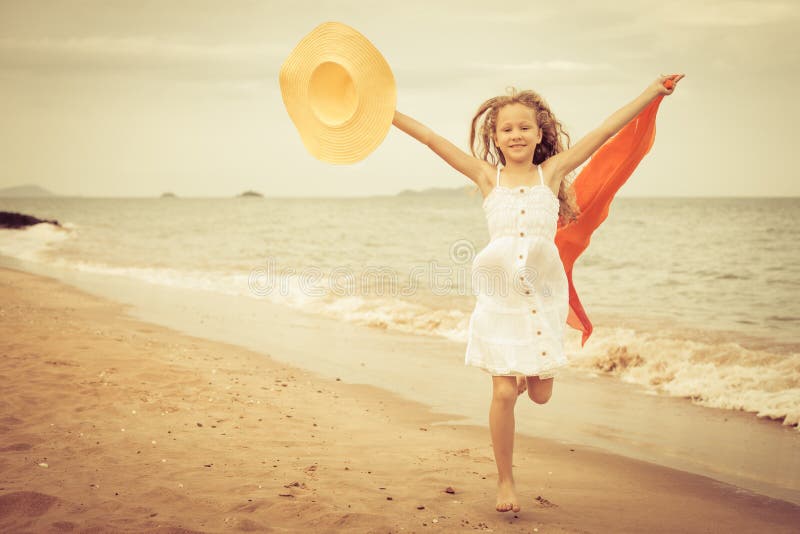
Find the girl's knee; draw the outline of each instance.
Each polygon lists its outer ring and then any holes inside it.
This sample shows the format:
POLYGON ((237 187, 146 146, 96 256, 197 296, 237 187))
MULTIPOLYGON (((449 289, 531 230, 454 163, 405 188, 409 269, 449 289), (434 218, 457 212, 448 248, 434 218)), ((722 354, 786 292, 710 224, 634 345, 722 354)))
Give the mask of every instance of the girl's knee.
POLYGON ((501 402, 514 402, 518 395, 516 380, 516 377, 497 377, 493 377, 493 390, 492 394, 493 400, 501 402))
POLYGON ((552 396, 552 392, 540 393, 542 392, 535 392, 529 389, 528 394, 531 400, 538 404, 544 404, 548 402, 552 396))
POLYGON ((543 380, 538 377, 530 377, 528 384, 528 395, 531 400, 538 404, 544 404, 548 402, 552 396, 554 378, 547 379, 543 380))

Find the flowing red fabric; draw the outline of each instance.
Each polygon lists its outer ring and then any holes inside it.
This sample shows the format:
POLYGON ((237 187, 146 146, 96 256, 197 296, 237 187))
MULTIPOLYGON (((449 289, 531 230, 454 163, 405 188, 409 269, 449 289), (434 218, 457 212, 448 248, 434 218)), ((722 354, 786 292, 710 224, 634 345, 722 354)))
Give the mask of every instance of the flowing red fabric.
POLYGON ((582 332, 582 347, 592 333, 593 327, 580 301, 572 280, 574 262, 587 247, 593 232, 606 218, 614 196, 651 148, 655 138, 655 118, 664 95, 659 95, 643 110, 614 136, 598 149, 573 183, 580 212, 578 219, 572 223, 557 230, 555 240, 569 282, 569 314, 566 324, 582 332))

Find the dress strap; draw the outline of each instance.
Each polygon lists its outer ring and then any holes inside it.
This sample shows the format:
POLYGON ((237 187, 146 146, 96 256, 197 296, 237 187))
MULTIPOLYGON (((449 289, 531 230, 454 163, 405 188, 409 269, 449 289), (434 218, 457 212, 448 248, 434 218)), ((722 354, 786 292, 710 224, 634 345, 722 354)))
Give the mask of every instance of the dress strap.
POLYGON ((499 186, 500 186, 500 171, 501 169, 499 165, 497 167, 496 181, 496 185, 499 186))
POLYGON ((542 171, 540 165, 537 165, 537 169, 540 177, 540 181, 543 186, 544 184, 542 171))

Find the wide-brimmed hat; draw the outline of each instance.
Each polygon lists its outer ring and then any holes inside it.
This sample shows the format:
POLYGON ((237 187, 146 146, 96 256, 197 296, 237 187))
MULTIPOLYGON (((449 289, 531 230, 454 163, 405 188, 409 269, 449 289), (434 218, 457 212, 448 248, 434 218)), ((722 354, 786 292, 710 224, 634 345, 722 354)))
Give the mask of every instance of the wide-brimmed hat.
POLYGON ((353 163, 364 159, 383 141, 391 126, 396 104, 396 89, 394 77, 386 60, 369 40, 353 28, 339 22, 327 22, 318 26, 302 39, 282 65, 279 78, 283 100, 288 113, 295 125, 307 150, 318 159, 337 164, 353 163))

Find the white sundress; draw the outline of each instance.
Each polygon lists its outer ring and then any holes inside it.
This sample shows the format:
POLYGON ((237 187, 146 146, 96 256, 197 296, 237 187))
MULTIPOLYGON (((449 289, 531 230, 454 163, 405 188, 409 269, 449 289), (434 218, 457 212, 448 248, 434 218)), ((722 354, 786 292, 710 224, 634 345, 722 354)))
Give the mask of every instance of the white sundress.
POLYGON ((537 376, 543 379, 555 377, 558 369, 569 364, 564 348, 564 340, 568 310, 568 282, 555 240, 560 202, 550 188, 544 184, 541 168, 537 166, 541 184, 511 188, 500 185, 500 169, 498 165, 495 187, 484 200, 483 207, 487 219, 490 241, 474 258, 472 264, 472 281, 476 304, 469 321, 465 365, 478 367, 493 375, 510 375, 537 376))

